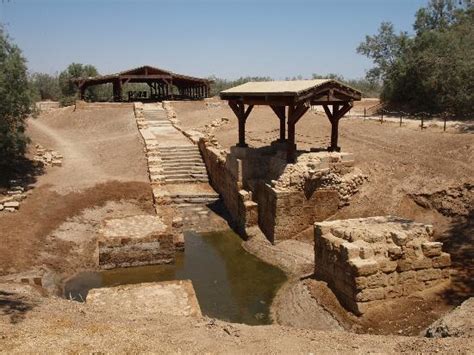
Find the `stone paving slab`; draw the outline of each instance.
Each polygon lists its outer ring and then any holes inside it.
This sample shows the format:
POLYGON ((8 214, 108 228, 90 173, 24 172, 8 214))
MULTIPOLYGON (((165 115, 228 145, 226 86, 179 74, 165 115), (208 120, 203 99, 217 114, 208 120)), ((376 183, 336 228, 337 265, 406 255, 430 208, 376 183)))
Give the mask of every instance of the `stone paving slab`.
POLYGON ((137 317, 146 317, 154 313, 159 313, 180 316, 186 316, 197 317, 202 315, 191 280, 179 280, 174 281, 151 283, 146 283, 131 285, 125 285, 114 287, 93 289, 89 291, 86 301, 87 303, 108 309, 116 309, 122 312, 128 312, 132 313, 137 317))

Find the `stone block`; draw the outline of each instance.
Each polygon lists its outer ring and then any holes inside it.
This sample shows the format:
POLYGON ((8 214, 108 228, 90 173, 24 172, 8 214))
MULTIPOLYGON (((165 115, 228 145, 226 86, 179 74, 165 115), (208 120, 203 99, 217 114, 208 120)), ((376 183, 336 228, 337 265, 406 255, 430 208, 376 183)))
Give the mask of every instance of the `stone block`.
POLYGON ((349 264, 351 268, 353 273, 358 276, 364 276, 371 275, 377 272, 378 270, 378 264, 376 260, 372 259, 354 259, 349 261, 349 264))
POLYGON ((400 283, 405 283, 406 281, 413 280, 416 278, 416 272, 414 271, 406 271, 398 274, 398 278, 400 283))
POLYGON ((389 255, 390 259, 395 260, 399 259, 402 255, 402 248, 398 246, 393 246, 388 248, 388 257, 389 255))
POLYGON ((442 250, 442 243, 438 242, 426 242, 421 245, 422 249, 424 255, 428 257, 438 256, 441 254, 442 250))
POLYGON ((5 208, 5 209, 9 209, 13 208, 14 209, 18 209, 20 205, 21 204, 17 201, 8 201, 3 204, 5 208))
POLYGON ((128 217, 106 220, 101 230, 101 235, 98 241, 99 257, 99 267, 106 269, 144 265, 161 264, 165 264, 174 262, 176 248, 174 242, 174 238, 173 234, 169 232, 160 218, 152 215, 140 215, 128 217))
POLYGON ((398 298, 403 296, 403 286, 401 285, 392 285, 394 286, 390 286, 385 289, 385 294, 386 298, 398 298))
POLYGON ((449 267, 451 264, 451 259, 450 254, 444 252, 439 256, 431 258, 433 267, 438 268, 442 268, 449 267))
POLYGON ((432 263, 431 259, 427 258, 418 258, 412 262, 412 268, 416 270, 423 269, 428 269, 432 267, 432 263))
POLYGON ((378 260, 379 267, 382 272, 386 273, 390 273, 396 270, 398 265, 397 261, 395 261, 383 259, 384 260, 378 260))
POLYGON ((344 260, 350 260, 356 258, 358 258, 360 254, 360 248, 352 243, 345 242, 341 244, 341 254, 344 260))
POLYGON ((427 281, 431 280, 438 279, 442 278, 441 270, 439 269, 427 269, 423 270, 417 271, 416 275, 416 279, 420 281, 427 281))
POLYGON ((391 237, 393 242, 398 246, 402 246, 406 244, 408 240, 408 238, 406 234, 402 232, 390 232, 391 237))
POLYGON ((367 287, 370 288, 380 287, 384 287, 388 286, 388 279, 386 274, 381 272, 379 272, 375 274, 367 277, 367 287))
POLYGON ((365 302, 369 301, 380 300, 385 298, 385 288, 381 287, 377 288, 373 288, 371 289, 367 288, 356 294, 356 301, 359 302, 365 302))

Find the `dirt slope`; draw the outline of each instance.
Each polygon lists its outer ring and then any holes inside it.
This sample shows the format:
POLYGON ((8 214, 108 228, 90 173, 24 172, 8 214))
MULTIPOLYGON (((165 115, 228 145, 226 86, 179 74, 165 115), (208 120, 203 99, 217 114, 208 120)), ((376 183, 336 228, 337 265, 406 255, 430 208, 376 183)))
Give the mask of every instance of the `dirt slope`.
POLYGON ((132 110, 128 108, 107 108, 96 110, 74 110, 70 107, 43 114, 38 118, 29 120, 28 133, 33 142, 31 150, 37 142, 64 155, 63 167, 48 168, 46 174, 38 176, 31 194, 21 205, 17 213, 1 213, 0 218, 0 275, 27 270, 34 266, 45 265, 59 271, 71 270, 75 268, 93 265, 93 256, 90 249, 84 246, 80 248, 74 239, 85 239, 92 243, 94 236, 91 232, 103 218, 132 213, 138 210, 152 211, 152 200, 143 148, 135 123, 132 110), (57 237, 54 232, 61 234, 62 238, 57 237), (69 233, 75 237, 63 237, 69 233))

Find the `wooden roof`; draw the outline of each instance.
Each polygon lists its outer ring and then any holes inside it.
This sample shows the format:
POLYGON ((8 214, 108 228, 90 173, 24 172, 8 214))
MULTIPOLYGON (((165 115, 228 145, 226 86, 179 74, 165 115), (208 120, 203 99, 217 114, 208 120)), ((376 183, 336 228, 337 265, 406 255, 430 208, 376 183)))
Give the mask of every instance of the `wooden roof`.
POLYGON ((172 80, 175 85, 208 85, 213 81, 211 80, 174 73, 170 71, 146 65, 131 69, 114 74, 83 78, 74 79, 72 80, 80 85, 96 85, 111 82, 118 79, 127 80, 127 82, 144 82, 158 80, 172 80))
POLYGON ((220 93, 220 97, 225 100, 235 100, 250 104, 290 104, 302 101, 309 101, 313 104, 325 103, 346 102, 361 100, 361 92, 333 79, 316 79, 312 80, 278 81, 250 82, 225 90, 220 93))

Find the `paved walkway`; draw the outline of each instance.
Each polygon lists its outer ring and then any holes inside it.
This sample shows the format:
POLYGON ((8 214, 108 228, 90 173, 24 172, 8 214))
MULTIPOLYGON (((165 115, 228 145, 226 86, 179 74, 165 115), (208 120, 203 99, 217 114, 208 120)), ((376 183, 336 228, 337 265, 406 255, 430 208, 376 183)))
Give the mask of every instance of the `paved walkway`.
POLYGON ((143 104, 143 118, 137 118, 141 133, 145 141, 147 154, 150 178, 152 183, 155 200, 158 206, 168 204, 174 205, 180 213, 184 223, 184 227, 188 229, 198 229, 204 220, 208 219, 211 213, 209 206, 216 203, 220 196, 210 187, 206 168, 198 147, 173 126, 161 104, 143 104))

